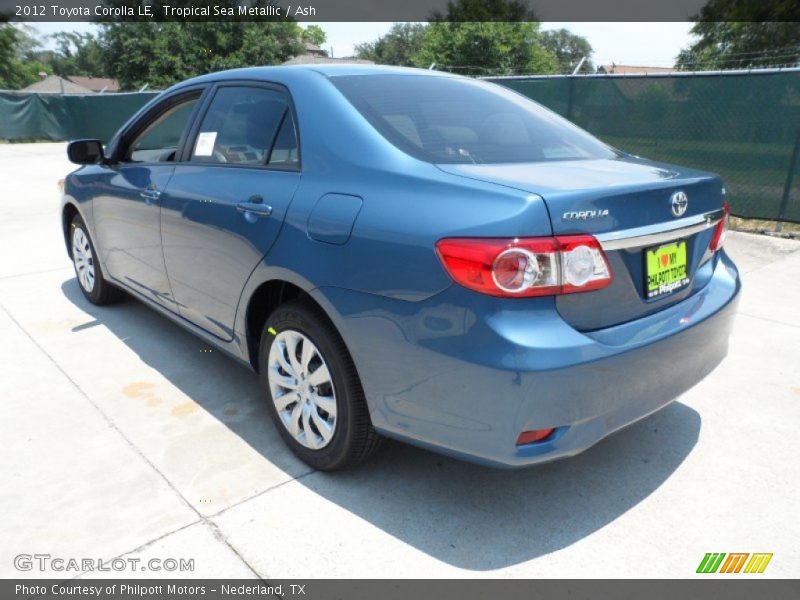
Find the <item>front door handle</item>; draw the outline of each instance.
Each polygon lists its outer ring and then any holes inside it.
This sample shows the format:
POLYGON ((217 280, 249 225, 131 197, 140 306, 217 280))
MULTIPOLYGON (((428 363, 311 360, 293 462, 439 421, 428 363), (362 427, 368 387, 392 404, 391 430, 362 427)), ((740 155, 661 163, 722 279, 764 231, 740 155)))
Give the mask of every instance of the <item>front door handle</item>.
POLYGON ((140 197, 144 199, 146 204, 151 205, 153 202, 158 200, 161 194, 154 184, 151 184, 140 193, 140 197))
POLYGON ((267 217, 271 215, 273 209, 270 205, 264 204, 260 196, 255 196, 244 202, 237 203, 237 211, 245 213, 250 213, 255 215, 267 217))

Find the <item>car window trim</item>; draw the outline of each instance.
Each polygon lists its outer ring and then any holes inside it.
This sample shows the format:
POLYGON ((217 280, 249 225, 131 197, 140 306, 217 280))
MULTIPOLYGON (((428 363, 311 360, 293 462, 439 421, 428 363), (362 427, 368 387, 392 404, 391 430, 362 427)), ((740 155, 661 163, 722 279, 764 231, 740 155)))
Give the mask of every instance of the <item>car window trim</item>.
POLYGON ((115 149, 113 159, 113 163, 121 165, 133 164, 142 166, 147 165, 178 164, 178 158, 182 155, 183 149, 198 113, 199 108, 203 105, 210 86, 203 84, 180 89, 162 99, 121 133, 120 140, 115 149), (174 161, 155 161, 133 162, 126 159, 131 144, 141 132, 148 128, 152 123, 172 108, 184 101, 194 98, 198 99, 197 104, 189 118, 176 147, 174 161))
POLYGON ((266 154, 265 161, 265 165, 269 166, 275 146, 280 135, 283 127, 286 121, 287 116, 289 113, 288 105, 284 110, 279 123, 277 127, 269 148, 266 154))
MULTIPOLYGON (((292 96, 287 87, 278 83, 259 80, 226 80, 222 81, 212 82, 202 103, 200 110, 196 113, 181 154, 176 154, 176 159, 180 156, 180 160, 175 160, 177 164, 210 167, 256 169, 290 173, 302 171, 302 154, 298 121, 292 96), (292 116, 292 122, 297 143, 298 165, 293 167, 264 164, 255 165, 249 164, 191 161, 191 155, 200 130, 218 90, 225 87, 244 87, 269 89, 282 95, 292 116)), ((280 130, 280 124, 271 143, 270 153, 280 130)))

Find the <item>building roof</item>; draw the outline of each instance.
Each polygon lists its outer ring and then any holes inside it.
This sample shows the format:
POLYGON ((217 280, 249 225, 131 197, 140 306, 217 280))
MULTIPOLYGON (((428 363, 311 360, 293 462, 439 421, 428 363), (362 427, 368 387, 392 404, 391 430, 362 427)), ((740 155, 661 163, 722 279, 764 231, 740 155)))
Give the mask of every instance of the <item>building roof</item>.
POLYGON ((110 78, 103 78, 87 76, 68 75, 66 78, 76 84, 95 92, 116 92, 120 90, 117 80, 110 78))
POLYGON ((332 58, 315 54, 303 54, 294 57, 284 62, 283 65, 321 64, 361 64, 370 65, 375 63, 372 61, 354 58, 332 58))
POLYGON ((609 74, 634 74, 667 73, 671 73, 676 71, 676 69, 669 67, 636 66, 626 65, 617 65, 613 63, 609 65, 601 65, 598 70, 599 72, 609 74))
POLYGON ((91 89, 84 87, 69 80, 55 75, 49 75, 43 79, 24 88, 23 91, 42 93, 50 93, 87 94, 94 93, 91 89))
POLYGON ((327 52, 321 48, 317 45, 311 42, 305 42, 304 47, 305 45, 306 54, 311 54, 323 56, 327 56, 327 52))

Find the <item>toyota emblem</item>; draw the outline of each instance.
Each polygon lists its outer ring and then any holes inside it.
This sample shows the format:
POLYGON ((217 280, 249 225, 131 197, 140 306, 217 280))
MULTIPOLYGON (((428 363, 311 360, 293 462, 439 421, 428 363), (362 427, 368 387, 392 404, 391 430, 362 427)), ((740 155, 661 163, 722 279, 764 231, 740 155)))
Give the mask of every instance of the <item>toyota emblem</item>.
POLYGON ((677 191, 671 195, 671 211, 674 216, 677 217, 684 215, 688 207, 688 198, 685 192, 681 191, 677 191))

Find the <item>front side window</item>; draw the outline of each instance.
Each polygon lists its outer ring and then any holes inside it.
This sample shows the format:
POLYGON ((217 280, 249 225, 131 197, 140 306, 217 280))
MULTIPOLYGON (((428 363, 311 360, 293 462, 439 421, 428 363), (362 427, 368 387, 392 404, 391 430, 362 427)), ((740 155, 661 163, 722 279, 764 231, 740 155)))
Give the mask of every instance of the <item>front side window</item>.
POLYGON ((284 95, 275 90, 253 87, 222 87, 217 92, 204 118, 193 148, 191 162, 220 163, 246 165, 297 166, 297 144, 291 112, 284 95))
POLYGON ((173 106, 159 116, 134 138, 128 149, 128 160, 134 162, 167 162, 175 160, 175 154, 181 138, 189 122, 198 101, 200 97, 192 97, 173 106))
POLYGON ((402 150, 422 160, 435 163, 494 164, 617 157, 617 153, 589 134, 547 109, 499 85, 454 77, 415 75, 332 76, 331 81, 378 132, 402 150))

